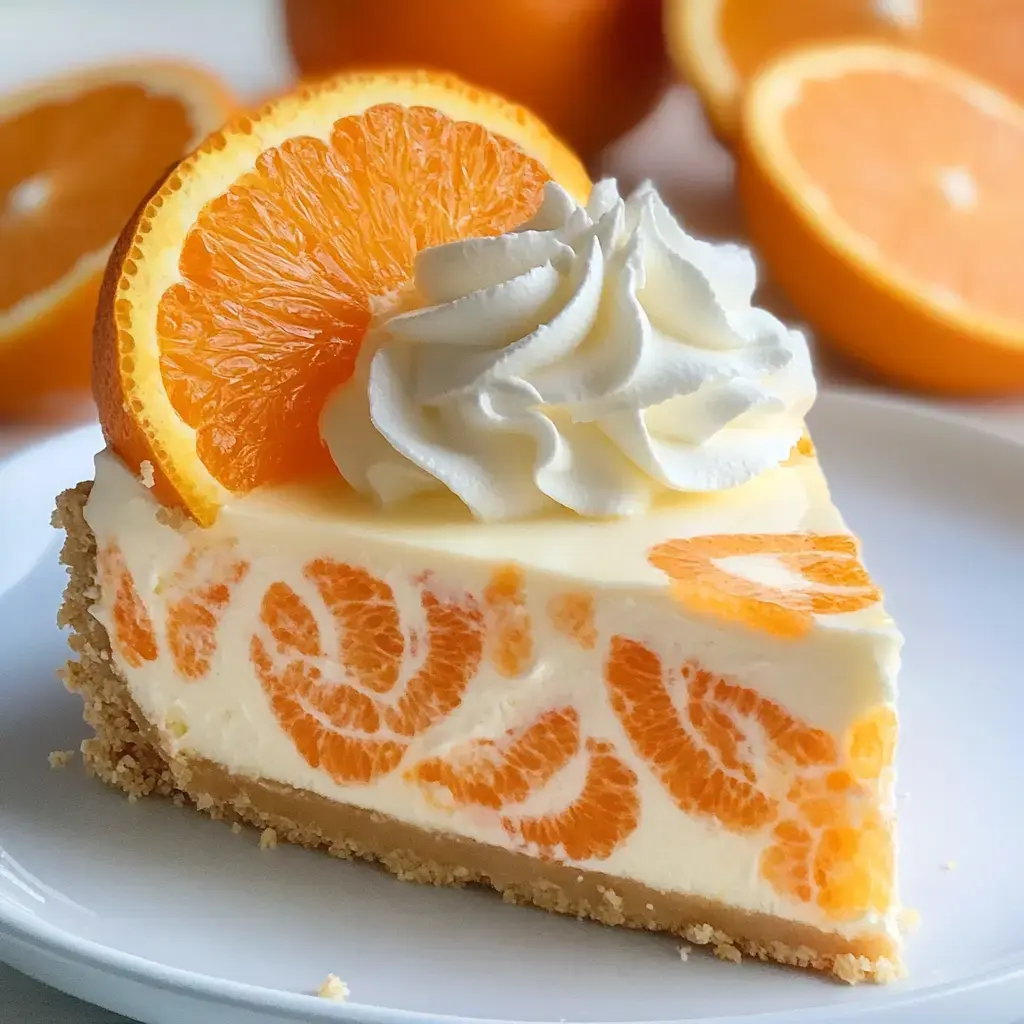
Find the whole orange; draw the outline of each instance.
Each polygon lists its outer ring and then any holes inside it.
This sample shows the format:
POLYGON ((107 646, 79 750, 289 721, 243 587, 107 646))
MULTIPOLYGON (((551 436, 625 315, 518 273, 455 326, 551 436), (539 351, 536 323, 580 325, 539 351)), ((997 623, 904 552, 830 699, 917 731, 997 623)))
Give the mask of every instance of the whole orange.
POLYGON ((531 109, 589 162, 603 147, 637 123, 650 109, 663 83, 665 64, 661 27, 662 0, 335 0, 285 0, 285 15, 289 44, 302 75, 316 77, 343 68, 416 66, 449 71, 531 109))

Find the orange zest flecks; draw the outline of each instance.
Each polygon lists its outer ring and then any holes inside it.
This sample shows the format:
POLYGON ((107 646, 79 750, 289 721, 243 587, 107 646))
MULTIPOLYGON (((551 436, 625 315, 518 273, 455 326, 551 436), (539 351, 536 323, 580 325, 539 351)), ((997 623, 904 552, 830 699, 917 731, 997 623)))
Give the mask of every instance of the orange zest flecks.
POLYGON ((444 601, 425 588, 420 595, 427 626, 427 652, 419 669, 399 688, 405 643, 392 591, 386 582, 359 569, 331 559, 315 559, 305 566, 305 577, 314 584, 334 623, 344 680, 326 679, 323 671, 333 658, 324 648, 313 611, 286 582, 273 583, 264 594, 259 617, 274 644, 259 633, 252 636, 251 659, 279 722, 309 765, 325 769, 339 783, 366 783, 397 768, 410 739, 456 708, 481 660, 483 641, 483 618, 473 599, 444 601))
POLYGON ((217 631, 221 617, 229 605, 233 587, 244 579, 249 569, 249 563, 235 554, 231 544, 193 545, 170 582, 167 592, 167 640, 177 671, 187 680, 199 680, 208 673, 217 645, 217 631))
POLYGON ((525 577, 521 568, 514 564, 507 564, 495 570, 484 592, 484 602, 493 639, 491 656, 496 672, 507 678, 514 678, 525 672, 532 664, 534 646, 531 620, 525 606, 525 577))
POLYGON ((537 817, 503 817, 502 822, 507 832, 536 847, 544 858, 564 857, 572 860, 605 859, 633 833, 639 823, 641 810, 637 776, 615 753, 611 743, 591 738, 586 743, 588 762, 586 778, 580 795, 561 811, 537 817))
POLYGON ((872 910, 882 913, 888 908, 893 878, 893 840, 872 796, 848 772, 835 770, 797 779, 786 798, 790 811, 772 830, 772 842, 761 856, 760 871, 778 892, 805 902, 814 902, 833 920, 852 919, 872 910))
POLYGON ((157 642, 149 612, 137 589, 120 547, 115 543, 98 549, 97 563, 100 586, 103 593, 114 593, 112 612, 114 642, 123 659, 130 667, 137 668, 144 662, 157 660, 158 654, 157 642))
POLYGON ((598 639, 595 623, 595 608, 593 595, 587 592, 579 591, 560 593, 552 596, 547 605, 548 616, 554 629, 574 642, 586 651, 595 648, 598 639))
POLYGON ((722 534, 667 541, 652 548, 647 559, 671 578, 673 595, 689 610, 785 637, 801 637, 813 627, 815 615, 832 615, 857 611, 880 601, 880 593, 859 560, 856 542, 851 536, 798 533, 790 534, 722 534), (797 584, 790 589, 750 580, 717 564, 724 558, 770 555, 810 586, 797 584))
POLYGON ((856 721, 849 732, 846 745, 847 761, 853 774, 860 779, 871 780, 877 779, 892 763, 895 751, 897 728, 896 712, 889 706, 880 705, 856 721))
POLYGON ((410 777, 421 784, 444 786, 456 804, 480 806, 497 810, 508 804, 519 803, 541 788, 577 754, 579 747, 578 713, 571 707, 561 707, 544 712, 525 728, 511 729, 498 739, 477 739, 443 756, 432 757, 421 762, 410 772, 410 777))

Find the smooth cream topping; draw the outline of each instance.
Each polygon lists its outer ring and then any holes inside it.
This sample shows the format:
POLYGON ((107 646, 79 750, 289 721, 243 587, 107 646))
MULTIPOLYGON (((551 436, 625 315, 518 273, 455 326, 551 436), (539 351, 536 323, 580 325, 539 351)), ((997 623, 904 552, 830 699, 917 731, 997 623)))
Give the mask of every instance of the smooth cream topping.
POLYGON ((731 488, 782 462, 798 439, 816 391, 805 339, 751 303, 756 273, 749 251, 696 240, 681 229, 649 183, 623 201, 610 179, 597 184, 587 208, 579 207, 559 186, 549 183, 539 213, 515 233, 440 246, 420 252, 415 267, 415 297, 424 306, 383 320, 364 342, 354 377, 331 396, 322 418, 322 434, 340 471, 354 487, 388 505, 442 486, 457 494, 480 520, 516 518, 541 512, 553 502, 587 516, 629 516, 644 512, 660 491, 705 492, 731 488))

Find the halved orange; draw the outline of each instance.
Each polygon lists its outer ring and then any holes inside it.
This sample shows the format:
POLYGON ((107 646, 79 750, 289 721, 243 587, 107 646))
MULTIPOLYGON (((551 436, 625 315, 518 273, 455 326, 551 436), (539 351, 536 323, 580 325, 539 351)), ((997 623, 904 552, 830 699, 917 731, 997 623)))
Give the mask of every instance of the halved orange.
POLYGON ((751 236, 777 282, 812 325, 854 359, 895 382, 939 393, 973 395, 1008 393, 1024 389, 1024 297, 1016 254, 1024 228, 1021 176, 1024 165, 1024 108, 974 77, 928 56, 882 45, 850 44, 801 51, 774 64, 752 83, 745 102, 738 182, 751 236))
POLYGON ((681 73, 699 93, 718 134, 728 141, 738 136, 743 93, 749 81, 772 60, 797 47, 866 38, 920 49, 988 80, 1024 102, 1024 61, 1021 57, 1024 34, 1024 5, 1018 0, 665 0, 666 36, 670 52, 681 73))
POLYGON ((206 72, 185 65, 151 62, 102 67, 58 77, 0 99, 0 418, 58 415, 63 392, 88 389, 91 330, 103 268, 118 232, 154 179, 224 121, 234 103, 220 83, 206 72))
POLYGON ((109 264, 96 322, 94 389, 107 442, 133 470, 151 462, 157 498, 208 524, 229 495, 334 470, 319 434, 319 415, 329 393, 351 375, 361 340, 381 299, 405 288, 417 250, 459 238, 505 232, 529 217, 539 204, 544 183, 552 177, 585 202, 591 185, 579 161, 528 112, 448 76, 406 72, 344 75, 272 101, 254 116, 239 116, 205 141, 146 200, 122 235, 109 264))

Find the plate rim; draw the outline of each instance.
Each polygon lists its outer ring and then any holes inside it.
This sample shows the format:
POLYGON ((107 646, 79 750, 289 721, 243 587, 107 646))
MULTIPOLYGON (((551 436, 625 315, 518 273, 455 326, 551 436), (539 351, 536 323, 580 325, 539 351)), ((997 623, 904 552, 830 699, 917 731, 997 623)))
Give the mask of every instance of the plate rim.
MULTIPOLYGON (((0 904, 0 938, 40 955, 40 966, 69 961, 87 969, 100 970, 136 984, 221 1006, 265 1014, 276 1013, 278 1020, 346 1020, 362 1024, 517 1024, 511 1021, 397 1009, 356 1002, 330 1002, 309 994, 259 986, 175 967, 132 954, 77 935, 16 908, 0 904)), ((1024 442, 1007 436, 985 424, 963 418, 963 413, 931 406, 919 399, 886 394, 849 386, 822 388, 817 401, 822 405, 846 407, 852 415, 874 412, 897 419, 896 430, 905 425, 929 424, 949 434, 965 434, 990 447, 998 459, 1016 460, 1024 470, 1024 442)), ((993 991, 1024 983, 1024 959, 1015 952, 959 980, 912 991, 877 1004, 828 1007, 835 1021, 868 1020, 875 1015, 937 1004, 950 997, 993 991)), ((771 1010, 752 1014, 652 1021, 646 1024, 772 1024, 821 1022, 823 1007, 812 1006, 793 1010, 771 1010)), ((65 444, 73 437, 97 430, 94 421, 63 430, 34 442, 0 460, 0 476, 14 460, 33 460, 65 444)), ((37 979, 61 989, 53 970, 41 970, 37 979)))

